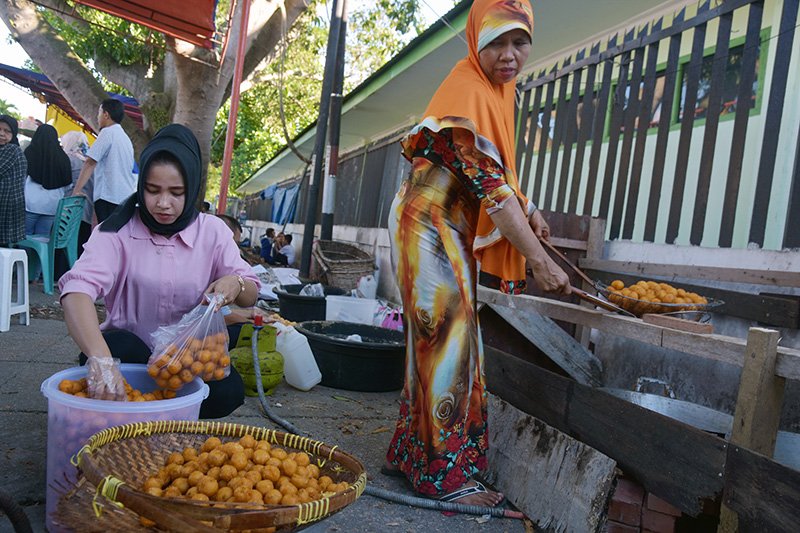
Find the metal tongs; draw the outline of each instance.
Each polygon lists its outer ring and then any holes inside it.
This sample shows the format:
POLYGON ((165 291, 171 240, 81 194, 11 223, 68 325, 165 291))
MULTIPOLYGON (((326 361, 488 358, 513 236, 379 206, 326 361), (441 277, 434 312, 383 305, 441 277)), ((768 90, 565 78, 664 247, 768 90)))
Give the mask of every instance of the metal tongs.
MULTIPOLYGON (((571 286, 571 291, 580 298, 601 308, 627 316, 636 318, 636 315, 606 300, 601 298, 596 295, 590 294, 579 288, 571 286)), ((579 276, 591 286, 595 288, 595 282, 584 273, 579 267, 574 264, 561 252, 547 240, 541 239, 539 240, 546 248, 552 252, 563 262, 579 276)))

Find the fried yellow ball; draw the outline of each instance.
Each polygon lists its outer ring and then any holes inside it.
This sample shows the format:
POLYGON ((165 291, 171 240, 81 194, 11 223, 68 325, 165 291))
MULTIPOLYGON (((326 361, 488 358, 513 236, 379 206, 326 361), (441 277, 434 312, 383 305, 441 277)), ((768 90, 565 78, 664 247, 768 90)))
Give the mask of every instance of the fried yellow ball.
POLYGON ((216 494, 216 501, 226 501, 233 496, 233 490, 228 486, 219 488, 216 494))
POLYGON ((272 457, 278 459, 283 460, 287 458, 288 457, 288 453, 284 450, 279 448, 273 448, 270 453, 272 457))
POLYGON ((252 435, 248 434, 239 439, 239 444, 245 448, 254 448, 256 445, 256 440, 252 435))
POLYGON ((262 473, 262 477, 271 481, 275 483, 279 480, 281 476, 281 472, 277 466, 268 464, 264 468, 262 473))
POLYGON ((205 476, 203 472, 199 470, 194 470, 196 471, 191 472, 187 478, 189 485, 192 487, 196 486, 205 476))
POLYGON ((281 468, 282 473, 289 477, 290 477, 296 473, 298 466, 294 459, 287 458, 282 461, 281 468))
POLYGON ((229 464, 230 464, 240 471, 245 469, 247 465, 248 460, 244 452, 240 451, 241 452, 236 452, 232 454, 229 460, 229 464))
POLYGON ((333 483, 331 478, 327 475, 323 475, 318 479, 319 486, 323 491, 327 490, 329 486, 333 483))
POLYGON ((258 465, 262 465, 266 464, 270 457, 269 451, 262 449, 258 448, 254 450, 251 460, 258 465))
POLYGON ((208 456, 208 462, 213 466, 221 467, 227 460, 228 458, 227 454, 221 449, 218 448, 211 451, 208 456))
POLYGON ((169 455, 167 460, 167 464, 174 464, 183 465, 186 461, 184 455, 179 452, 174 452, 169 455))
POLYGON ((156 488, 160 489, 163 488, 164 482, 161 478, 156 476, 152 476, 146 480, 143 486, 145 491, 151 488, 156 488))
POLYGON ((198 492, 204 494, 210 498, 214 496, 218 492, 219 486, 217 480, 212 478, 208 476, 206 476, 197 484, 198 492))
POLYGON ((273 483, 269 480, 264 479, 260 481, 256 484, 254 488, 259 491, 262 495, 266 497, 270 491, 274 489, 273 483))
POLYGON ((237 474, 237 470, 233 465, 226 464, 222 466, 221 465, 219 475, 219 479, 228 482, 235 478, 237 474))
POLYGON ((201 451, 205 452, 209 452, 221 446, 222 444, 221 440, 217 437, 210 437, 202 444, 201 451))
POLYGON ((181 477, 174 480, 170 486, 176 488, 179 492, 181 494, 185 493, 189 488, 188 478, 181 477))

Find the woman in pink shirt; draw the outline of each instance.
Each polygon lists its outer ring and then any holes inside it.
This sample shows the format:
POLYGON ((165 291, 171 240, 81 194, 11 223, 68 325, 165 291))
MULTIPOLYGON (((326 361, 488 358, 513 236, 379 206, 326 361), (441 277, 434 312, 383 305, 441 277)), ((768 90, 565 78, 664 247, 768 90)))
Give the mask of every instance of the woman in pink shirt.
MULTIPOLYGON (((119 399, 125 396, 119 373, 113 368, 112 357, 127 363, 146 363, 153 347, 151 335, 158 327, 173 324, 204 299, 204 294, 222 294, 225 303, 247 307, 255 304, 260 284, 247 263, 242 259, 226 225, 215 216, 200 214, 195 207, 201 187, 201 155, 196 138, 186 127, 173 123, 160 130, 142 152, 138 190, 94 231, 78 261, 60 280, 61 300, 69 332, 81 350, 81 364, 88 360, 90 394, 96 398, 119 399), (101 297, 105 300, 108 316, 101 326, 93 302, 101 297)), ((224 417, 243 403, 244 391, 241 376, 231 367, 231 376, 219 381, 209 382, 210 393, 200 410, 201 418, 224 417)))

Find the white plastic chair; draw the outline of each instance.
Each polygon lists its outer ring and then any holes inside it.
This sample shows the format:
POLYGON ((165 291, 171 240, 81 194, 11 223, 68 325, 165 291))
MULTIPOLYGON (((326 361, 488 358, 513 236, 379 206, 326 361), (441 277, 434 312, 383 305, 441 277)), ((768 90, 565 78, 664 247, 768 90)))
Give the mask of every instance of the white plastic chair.
POLYGON ((17 314, 21 314, 20 323, 24 325, 30 325, 28 274, 27 254, 25 250, 19 249, 0 248, 0 332, 9 331, 11 316, 17 314), (16 299, 12 301, 12 286, 15 271, 16 273, 16 299))

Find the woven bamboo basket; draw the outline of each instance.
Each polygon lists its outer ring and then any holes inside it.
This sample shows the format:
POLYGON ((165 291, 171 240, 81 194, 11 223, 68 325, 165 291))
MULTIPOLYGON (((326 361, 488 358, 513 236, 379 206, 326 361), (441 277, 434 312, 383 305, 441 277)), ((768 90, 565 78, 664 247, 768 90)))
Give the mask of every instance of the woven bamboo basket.
MULTIPOLYGON (((130 424, 110 428, 93 435, 77 455, 77 463, 84 476, 96 488, 93 503, 96 515, 102 516, 102 507, 116 512, 120 508, 128 509, 155 522, 161 530, 195 533, 208 532, 254 530, 273 527, 279 532, 300 530, 344 508, 360 496, 366 485, 366 473, 361 463, 351 455, 318 441, 266 428, 218 422, 158 421, 130 424), (206 502, 152 496, 141 490, 145 480, 161 468, 170 454, 188 447, 199 448, 208 437, 215 436, 224 442, 236 440, 248 434, 257 440, 266 440, 289 451, 304 451, 325 475, 337 482, 348 482, 345 490, 325 495, 319 500, 293 505, 278 505, 206 502)), ((60 512, 61 523, 69 521, 70 513, 60 512)), ((76 531, 85 531, 87 518, 83 513, 83 523, 76 531)))
POLYGON ((321 281, 327 285, 347 290, 356 288, 359 280, 364 276, 373 273, 375 269, 375 260, 373 256, 351 244, 337 241, 319 240, 313 245, 312 253, 320 269, 319 276, 321 281))

